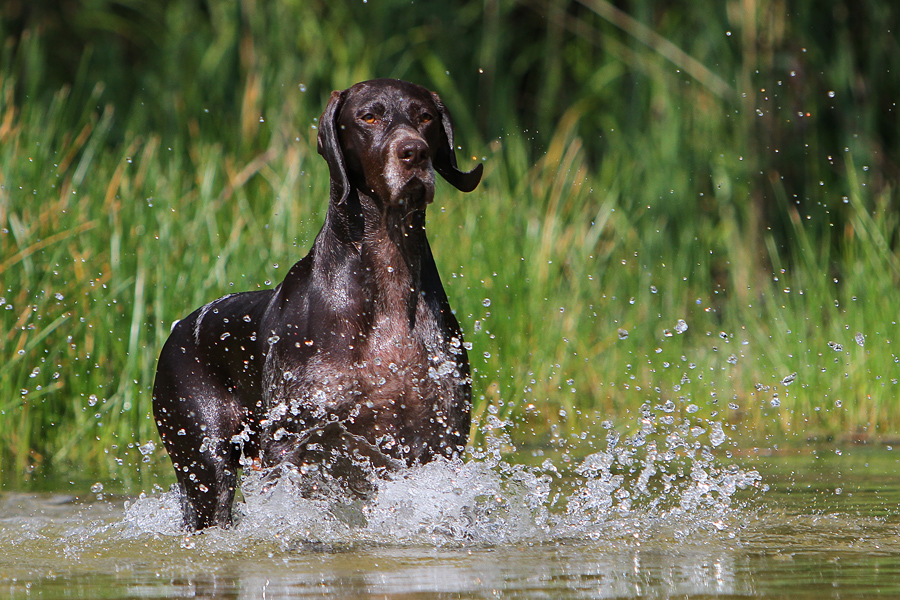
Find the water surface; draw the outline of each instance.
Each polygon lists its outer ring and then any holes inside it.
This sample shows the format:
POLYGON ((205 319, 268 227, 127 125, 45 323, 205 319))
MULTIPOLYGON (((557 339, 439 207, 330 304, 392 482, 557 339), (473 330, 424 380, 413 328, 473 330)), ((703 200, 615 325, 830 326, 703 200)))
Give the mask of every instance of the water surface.
POLYGON ((157 490, 138 497, 5 493, 0 498, 0 595, 15 598, 103 597, 108 598, 494 598, 766 597, 827 598, 900 596, 900 481, 896 475, 900 454, 885 447, 823 448, 763 456, 749 451, 737 461, 697 456, 692 463, 659 460, 654 464, 634 453, 637 466, 618 479, 615 452, 597 453, 557 478, 550 463, 535 469, 489 458, 468 463, 443 463, 404 473, 382 488, 377 500, 367 505, 305 499, 292 493, 288 482, 264 494, 249 480, 239 522, 232 530, 186 535, 178 529, 178 505, 174 493, 157 490))

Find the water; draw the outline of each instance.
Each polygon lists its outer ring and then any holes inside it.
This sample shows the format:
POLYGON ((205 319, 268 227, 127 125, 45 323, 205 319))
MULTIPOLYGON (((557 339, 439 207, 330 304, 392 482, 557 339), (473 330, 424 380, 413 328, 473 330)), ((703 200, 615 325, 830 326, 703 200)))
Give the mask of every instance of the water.
POLYGON ((503 436, 466 463, 445 461, 402 472, 380 486, 377 498, 367 503, 329 497, 308 500, 297 494, 289 472, 268 492, 257 475, 247 478, 235 528, 190 535, 180 532, 177 494, 159 489, 128 498, 107 495, 98 487, 84 495, 6 493, 0 496, 0 596, 15 598, 194 598, 463 598, 794 597, 802 598, 895 597, 900 595, 900 482, 896 475, 900 453, 883 447, 808 448, 774 453, 747 451, 733 459, 726 456, 720 427, 692 438, 690 424, 663 426, 651 419, 629 437, 608 429, 603 448, 574 460, 567 454, 528 467, 515 461, 526 452, 500 458, 503 436))

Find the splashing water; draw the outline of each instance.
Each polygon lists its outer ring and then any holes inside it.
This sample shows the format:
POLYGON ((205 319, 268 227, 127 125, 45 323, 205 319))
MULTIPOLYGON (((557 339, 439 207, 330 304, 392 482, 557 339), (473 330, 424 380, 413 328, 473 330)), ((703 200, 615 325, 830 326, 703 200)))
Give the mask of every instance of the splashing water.
MULTIPOLYGON (((685 422, 657 419, 649 405, 643 405, 638 430, 627 438, 612 428, 606 432, 607 448, 589 455, 562 469, 549 459, 539 466, 519 464, 501 457, 501 449, 512 446, 500 420, 491 416, 484 428, 487 450, 473 451, 468 461, 439 459, 425 465, 397 471, 376 482, 377 491, 368 501, 334 494, 309 499, 300 493, 302 474, 285 466, 276 484, 266 483, 266 475, 255 472, 245 475, 241 487, 244 501, 236 504, 234 526, 228 530, 212 529, 202 536, 186 536, 182 545, 211 544, 236 550, 261 544, 285 551, 310 545, 345 545, 349 544, 457 546, 582 540, 637 543, 652 536, 684 541, 703 533, 734 538, 746 512, 733 501, 736 491, 749 488, 765 490, 758 472, 720 463, 712 451, 728 439, 718 421, 710 423, 707 431, 685 422)), ((139 497, 127 507, 122 531, 126 537, 186 535, 180 528, 180 496, 176 490, 139 497)))

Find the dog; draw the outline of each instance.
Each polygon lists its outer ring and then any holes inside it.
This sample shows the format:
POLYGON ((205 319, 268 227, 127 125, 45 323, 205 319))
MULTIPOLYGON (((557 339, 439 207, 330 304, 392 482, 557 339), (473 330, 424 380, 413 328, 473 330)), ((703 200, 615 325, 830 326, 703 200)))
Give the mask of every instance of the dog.
POLYGON ((344 465, 363 462, 384 470, 425 463, 438 456, 455 457, 464 451, 470 427, 471 375, 461 330, 447 300, 425 232, 425 213, 435 194, 435 171, 462 192, 474 191, 482 177, 481 163, 467 173, 457 168, 451 119, 439 96, 413 83, 379 78, 332 93, 318 126, 318 151, 329 165, 330 200, 325 221, 310 250, 274 289, 230 294, 209 303, 174 325, 159 358, 153 392, 153 414, 182 490, 184 525, 189 531, 230 524, 239 467, 251 465, 264 469, 286 464, 299 469, 322 462, 344 465))

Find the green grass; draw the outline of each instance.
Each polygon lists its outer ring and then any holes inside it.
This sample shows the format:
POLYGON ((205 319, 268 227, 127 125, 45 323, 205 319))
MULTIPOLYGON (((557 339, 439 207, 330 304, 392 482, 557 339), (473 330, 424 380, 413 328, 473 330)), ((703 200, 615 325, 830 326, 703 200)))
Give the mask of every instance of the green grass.
MULTIPOLYGON (((497 72, 473 94, 471 78, 447 76, 450 55, 425 42, 436 33, 423 24, 406 44, 382 14, 365 28, 348 9, 334 9, 329 27, 315 27, 321 9, 288 4, 239 17, 215 13, 208 30, 192 29, 188 5, 175 2, 166 14, 173 32, 160 46, 179 55, 147 68, 130 105, 90 74, 103 48, 84 54, 72 86, 54 86, 36 75, 48 52, 35 35, 12 58, 5 54, 0 87, 0 379, 0 485, 21 485, 31 472, 76 471, 116 478, 126 487, 152 477, 137 446, 158 438, 149 412, 156 357, 173 321, 224 293, 272 286, 306 253, 322 222, 328 194, 327 168, 315 151, 315 125, 328 91, 377 74, 412 78, 439 91, 459 124, 462 166, 482 159, 487 172, 477 192, 462 195, 443 183, 429 212, 429 234, 448 295, 471 343, 478 422, 489 413, 513 419, 512 438, 519 446, 557 444, 610 418, 620 427, 635 427, 641 405, 673 403, 673 413, 733 425, 732 434, 749 440, 894 436, 900 431, 898 324, 897 192, 866 148, 848 144, 826 169, 821 153, 802 163, 804 193, 765 160, 753 102, 718 97, 711 87, 673 75, 663 49, 633 43, 627 35, 604 37, 605 53, 590 60, 592 38, 559 31, 511 62, 510 74, 560 67, 568 78, 582 73, 581 94, 560 110, 554 88, 538 87, 539 133, 519 114, 499 109, 517 94, 512 80, 497 72), (485 124, 476 102, 483 93, 499 123, 485 124), (277 24, 280 20, 300 23, 301 32, 277 24), (631 95, 614 98, 629 78, 631 95), (343 26, 343 44, 327 42, 343 26), (676 334, 679 318, 689 327, 676 334)), ((502 16, 467 5, 460 28, 481 28, 478 59, 496 65, 519 34, 499 24, 502 16)), ((755 86, 745 64, 723 55, 734 71, 730 86, 755 86)), ((694 49, 700 57, 720 51, 722 42, 702 38, 694 49)), ((158 443, 149 463, 165 473, 165 455, 158 443)), ((595 17, 582 16, 580 26, 611 27, 595 17)), ((791 120, 773 108, 766 120, 791 120)), ((782 139, 794 157, 803 152, 782 139)))

